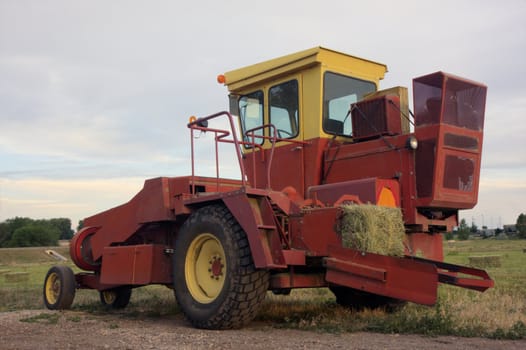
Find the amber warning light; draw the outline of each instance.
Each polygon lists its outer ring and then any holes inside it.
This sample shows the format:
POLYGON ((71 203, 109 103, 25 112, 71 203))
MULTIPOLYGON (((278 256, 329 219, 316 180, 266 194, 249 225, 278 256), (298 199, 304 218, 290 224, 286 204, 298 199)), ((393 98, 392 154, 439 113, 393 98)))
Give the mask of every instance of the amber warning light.
POLYGON ((198 119, 196 116, 191 116, 189 119, 189 124, 191 124, 197 122, 196 125, 199 127, 203 128, 207 128, 208 126, 208 122, 205 118, 205 120, 198 119))
POLYGON ((219 74, 217 77, 217 82, 220 84, 224 84, 226 83, 226 79, 224 75, 223 74, 219 74))

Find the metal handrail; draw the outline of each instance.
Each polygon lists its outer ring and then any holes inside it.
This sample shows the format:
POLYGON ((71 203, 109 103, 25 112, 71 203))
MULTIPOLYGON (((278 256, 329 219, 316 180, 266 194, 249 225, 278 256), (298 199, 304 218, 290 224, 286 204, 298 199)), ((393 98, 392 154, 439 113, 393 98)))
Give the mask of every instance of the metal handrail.
MULTIPOLYGON (((250 129, 245 132, 246 138, 251 138, 251 142, 239 139, 236 132, 233 117, 228 111, 223 111, 208 116, 196 119, 187 124, 191 134, 191 182, 192 180, 191 194, 195 195, 195 165, 194 142, 194 131, 209 132, 214 132, 215 150, 216 174, 216 181, 217 191, 219 188, 219 169, 218 142, 227 143, 233 143, 235 146, 236 154, 240 168, 242 185, 243 187, 247 186, 246 172, 241 151, 239 146, 244 145, 254 150, 256 148, 263 152, 262 144, 256 143, 256 139, 267 139, 272 143, 267 170, 267 187, 270 187, 271 167, 276 142, 281 141, 300 144, 307 144, 307 142, 288 139, 279 138, 277 128, 272 124, 267 124, 250 129), (228 119, 230 127, 230 131, 221 129, 209 128, 208 123, 209 120, 217 118, 225 115, 228 119), (255 132, 267 128, 272 130, 272 136, 256 135, 255 132), (233 139, 225 139, 231 135, 233 139)), ((256 187, 256 179, 255 152, 253 152, 253 165, 254 187, 256 187)), ((261 152, 263 158, 265 153, 261 152)))
MULTIPOLYGON (((268 163, 267 168, 267 188, 270 188, 271 167, 273 159, 275 147, 276 142, 283 141, 291 143, 303 144, 307 144, 307 142, 288 139, 278 138, 278 130, 274 124, 265 124, 245 131, 245 135, 252 138, 252 144, 256 145, 255 140, 256 138, 265 140, 266 139, 270 140, 271 145, 271 149, 268 163), (272 136, 258 135, 255 134, 255 131, 267 129, 272 130, 272 136)), ((255 152, 252 152, 253 156, 253 172, 254 182, 256 182, 255 157, 255 152)))
POLYGON ((246 172, 242 160, 241 152, 238 146, 239 142, 236 134, 232 115, 228 111, 223 111, 205 117, 199 118, 187 124, 187 126, 190 130, 191 136, 191 164, 192 194, 195 194, 195 165, 194 142, 194 130, 198 130, 204 132, 213 132, 215 136, 215 149, 216 171, 216 184, 218 190, 219 188, 219 170, 218 147, 218 142, 233 142, 236 146, 235 148, 238 161, 240 167, 242 186, 246 186, 246 172), (208 121, 219 117, 224 116, 228 117, 231 131, 225 130, 208 128, 208 121), (226 140, 224 139, 232 134, 233 140, 226 140))

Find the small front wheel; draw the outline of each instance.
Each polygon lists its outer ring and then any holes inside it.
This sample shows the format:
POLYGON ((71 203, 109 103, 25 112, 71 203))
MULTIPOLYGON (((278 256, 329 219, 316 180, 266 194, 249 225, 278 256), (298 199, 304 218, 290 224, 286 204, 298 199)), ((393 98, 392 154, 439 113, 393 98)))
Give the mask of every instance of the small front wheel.
POLYGON ((66 266, 59 265, 51 267, 47 273, 45 278, 43 292, 43 297, 45 305, 48 309, 57 310, 69 309, 71 306, 75 295, 76 285, 75 277, 72 269, 66 266))
POLYGON ((129 303, 131 297, 132 291, 131 287, 123 286, 124 287, 119 287, 107 290, 100 291, 100 298, 101 302, 106 308, 117 309, 122 309, 126 307, 129 303))

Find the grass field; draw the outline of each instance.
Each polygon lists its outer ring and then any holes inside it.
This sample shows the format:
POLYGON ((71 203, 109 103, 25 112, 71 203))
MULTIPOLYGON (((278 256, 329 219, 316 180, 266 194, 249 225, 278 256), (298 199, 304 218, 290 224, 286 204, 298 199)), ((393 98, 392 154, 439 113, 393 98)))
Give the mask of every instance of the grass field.
MULTIPOLYGON (((352 312, 337 305, 331 292, 326 289, 316 289, 294 290, 290 296, 276 296, 269 293, 256 320, 278 328, 290 328, 328 332, 372 331, 390 333, 412 333, 432 335, 478 336, 505 339, 521 339, 526 337, 526 240, 471 240, 445 244, 445 261, 469 266, 471 257, 491 256, 498 260, 500 266, 484 267, 495 281, 495 287, 484 293, 480 293, 445 285, 440 286, 438 303, 432 308, 409 303, 391 313, 380 310, 352 312)), ((0 312, 27 309, 43 309, 42 286, 47 269, 57 263, 44 253, 45 248, 21 248, 17 249, 0 249, 0 312), (7 275, 15 276, 15 281, 8 281, 7 275)), ((179 314, 172 290, 162 286, 149 286, 134 290, 130 305, 123 311, 119 311, 120 317, 154 317, 179 314)), ((78 290, 72 309, 96 313, 106 312, 100 305, 98 293, 90 290, 78 290)), ((67 248, 52 248, 61 254, 68 256, 67 248)))

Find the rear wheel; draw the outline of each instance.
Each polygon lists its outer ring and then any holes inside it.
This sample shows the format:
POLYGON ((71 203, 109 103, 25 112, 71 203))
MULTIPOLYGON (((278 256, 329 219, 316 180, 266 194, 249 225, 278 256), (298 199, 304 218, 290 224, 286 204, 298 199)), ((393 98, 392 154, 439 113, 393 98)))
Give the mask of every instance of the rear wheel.
POLYGON ((115 309, 121 309, 126 307, 129 303, 131 297, 132 291, 131 287, 124 286, 102 291, 99 292, 100 296, 100 300, 103 305, 108 308, 115 309))
POLYGON ((43 297, 45 306, 49 309, 56 310, 69 309, 71 306, 75 295, 76 287, 75 277, 72 269, 66 266, 58 265, 60 266, 54 266, 49 269, 44 280, 43 297))
POLYGON ((254 318, 267 290, 269 277, 267 271, 255 269, 247 237, 228 209, 220 205, 212 205, 200 209, 193 213, 184 224, 176 240, 173 264, 175 294, 179 305, 189 321, 197 328, 218 329, 238 328, 248 323, 254 318))
POLYGON ((332 286, 328 288, 335 294, 337 304, 355 310, 360 311, 366 309, 384 309, 387 311, 394 311, 405 303, 404 301, 384 296, 373 294, 368 292, 346 287, 338 286, 332 286))

